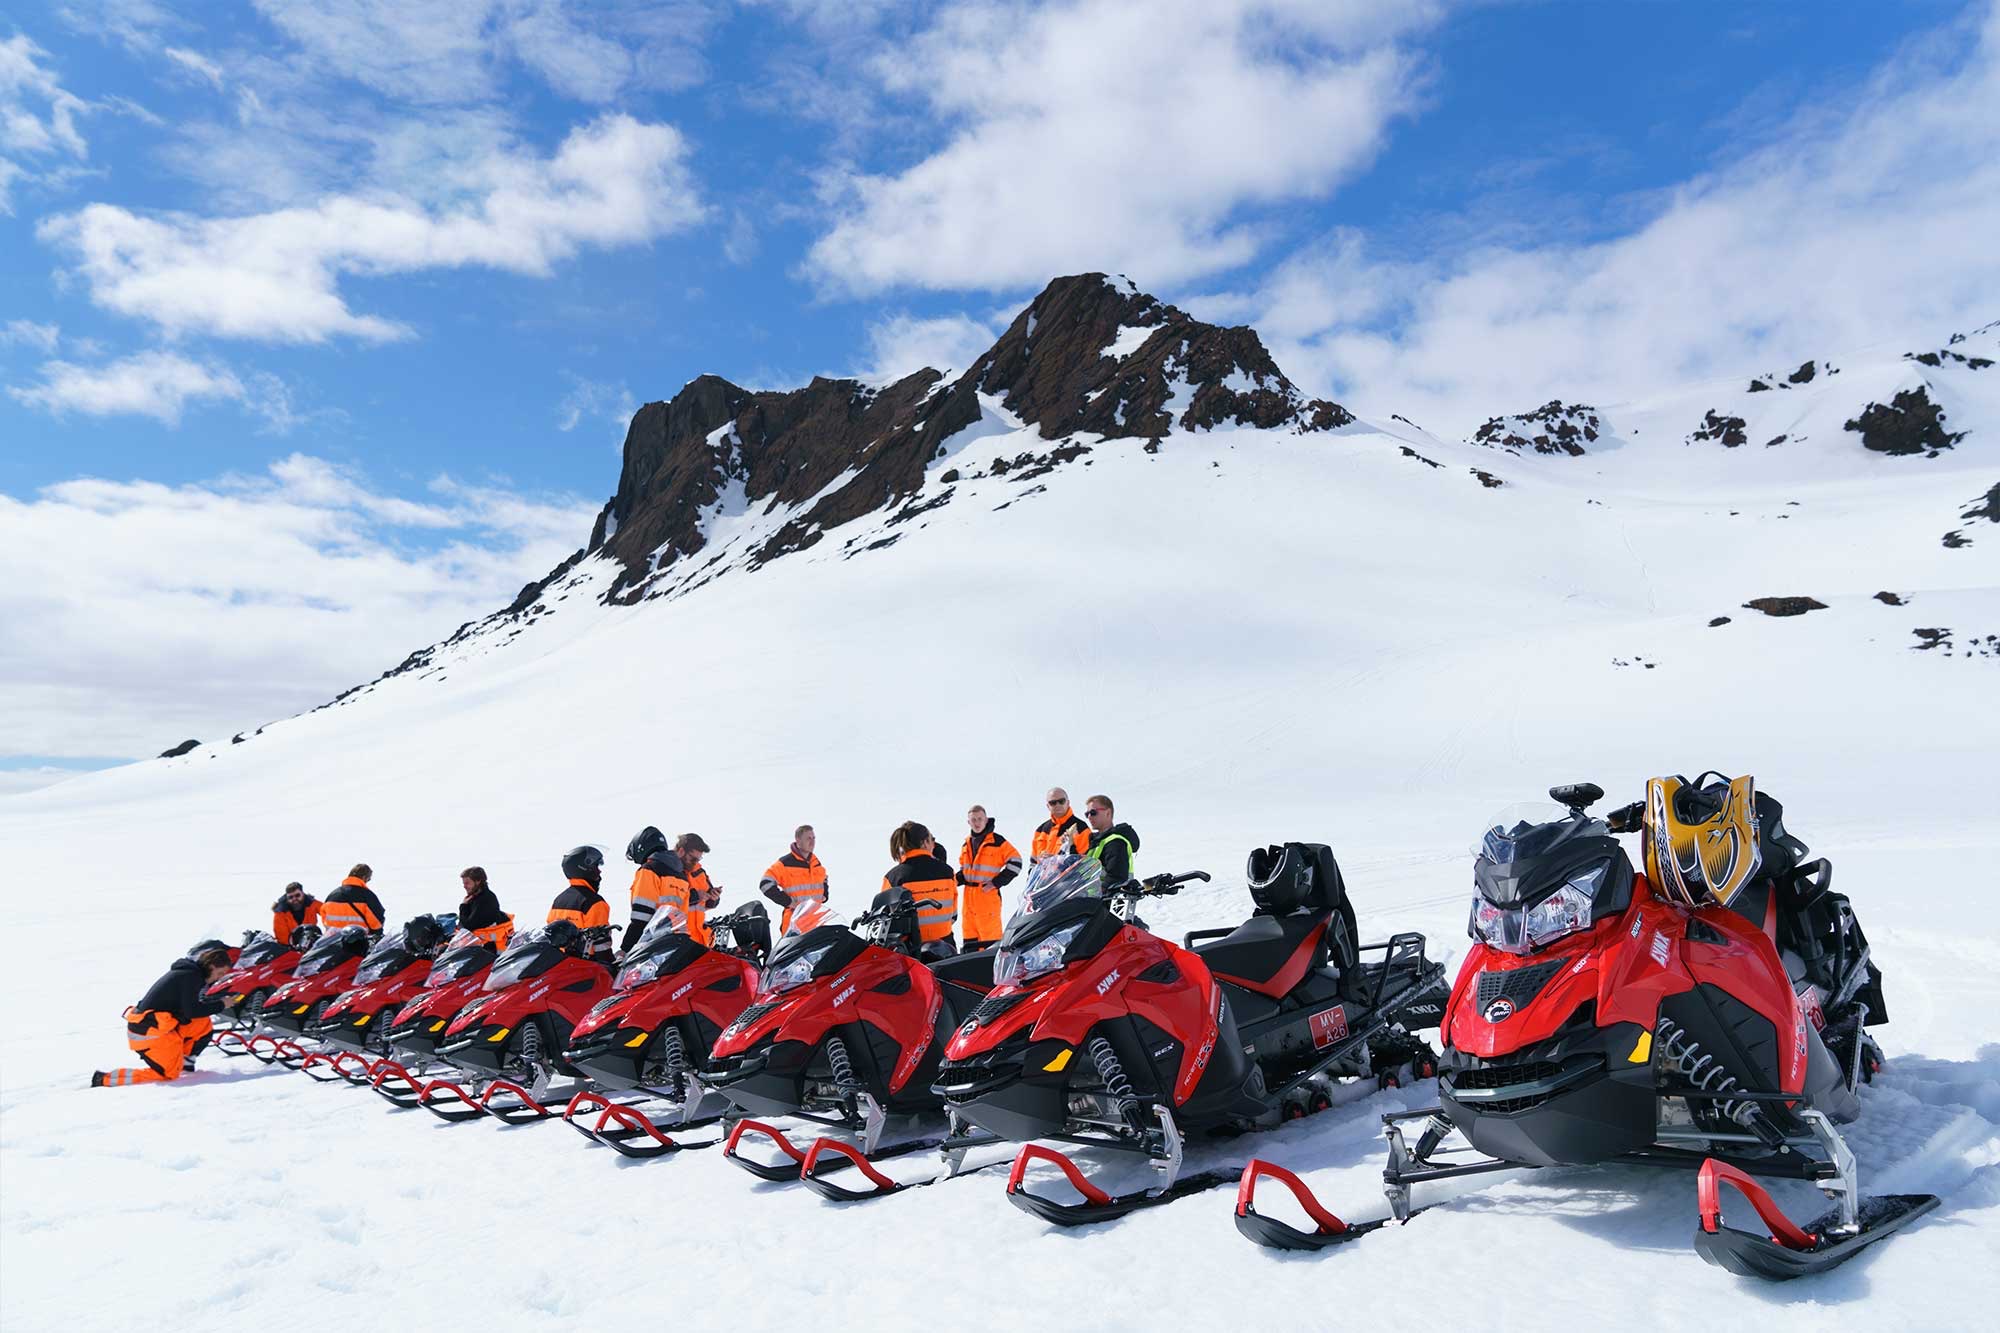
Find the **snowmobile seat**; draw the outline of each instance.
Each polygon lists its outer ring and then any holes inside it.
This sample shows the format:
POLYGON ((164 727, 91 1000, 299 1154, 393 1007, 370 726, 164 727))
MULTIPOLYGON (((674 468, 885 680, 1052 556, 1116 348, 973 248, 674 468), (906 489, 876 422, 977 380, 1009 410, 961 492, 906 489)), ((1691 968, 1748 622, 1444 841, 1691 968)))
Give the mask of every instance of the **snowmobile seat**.
POLYGON ((994 950, 989 949, 967 954, 960 954, 929 964, 940 983, 953 1027, 973 1010, 993 987, 994 950))
POLYGON ((1299 913, 1313 919, 1332 914, 1324 952, 1314 965, 1318 966, 1329 960, 1344 972, 1358 962, 1358 937, 1355 917, 1337 861, 1327 845, 1290 842, 1252 850, 1246 864, 1246 877, 1258 916, 1283 917, 1299 913))
POLYGON ((1218 977, 1274 999, 1282 999, 1301 979, 1325 965, 1329 955, 1329 939, 1336 914, 1323 910, 1276 915, 1259 913, 1221 939, 1195 944, 1194 951, 1218 977))

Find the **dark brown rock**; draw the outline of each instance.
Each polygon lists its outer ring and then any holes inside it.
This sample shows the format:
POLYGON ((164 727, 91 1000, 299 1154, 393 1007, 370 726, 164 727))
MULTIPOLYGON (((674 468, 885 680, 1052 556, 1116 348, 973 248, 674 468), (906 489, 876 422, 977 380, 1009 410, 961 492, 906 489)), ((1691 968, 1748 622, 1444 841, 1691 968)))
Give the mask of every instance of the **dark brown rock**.
POLYGON ((1581 404, 1565 404, 1557 399, 1519 416, 1489 418, 1472 436, 1474 443, 1515 452, 1526 450, 1544 454, 1584 455, 1587 444, 1597 441, 1602 428, 1601 419, 1594 408, 1581 404))
POLYGON ((1906 599, 1894 592, 1885 590, 1874 593, 1874 599, 1888 606, 1902 606, 1907 604, 1906 599))
POLYGON ((1976 500, 1960 515, 1964 519, 1970 521, 1983 519, 1991 522, 2000 523, 2000 483, 1995 483, 1980 500, 1976 500))
POLYGON ((1845 423, 1845 429, 1859 433, 1866 449, 1895 456, 1924 453, 1933 458, 1965 437, 1965 432, 1949 433, 1944 428, 1945 413, 1929 398, 1927 385, 1897 392, 1889 406, 1873 402, 1858 415, 1845 423))
POLYGON ((1505 484, 1503 480, 1481 469, 1474 468, 1470 471, 1480 482, 1483 488, 1499 488, 1505 484))
POLYGON ((1719 627, 1731 623, 1731 617, 1725 616, 1718 616, 1711 619, 1708 623, 1708 627, 1719 627))
POLYGON ((1713 408, 1706 412, 1703 422, 1689 437, 1689 443, 1712 440, 1719 440, 1725 447, 1732 448, 1741 446, 1747 442, 1746 421, 1740 417, 1719 415, 1713 408))
POLYGON ((198 747, 202 743, 196 739, 189 739, 172 748, 162 752, 158 757, 165 758, 180 757, 189 753, 198 747))
POLYGON ((1780 596, 1754 599, 1743 604, 1746 608, 1757 610, 1774 617, 1789 617, 1801 615, 1811 611, 1827 609, 1826 605, 1809 596, 1780 596))

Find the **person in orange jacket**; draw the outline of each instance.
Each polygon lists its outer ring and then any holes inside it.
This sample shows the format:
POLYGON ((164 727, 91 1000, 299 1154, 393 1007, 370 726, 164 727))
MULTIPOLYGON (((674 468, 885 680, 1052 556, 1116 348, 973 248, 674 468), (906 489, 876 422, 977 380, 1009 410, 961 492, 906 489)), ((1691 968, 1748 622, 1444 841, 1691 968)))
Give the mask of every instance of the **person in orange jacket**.
POLYGON ((366 863, 357 863, 321 906, 321 925, 326 934, 351 926, 360 926, 376 936, 381 934, 387 913, 380 899, 371 888, 372 870, 366 863))
POLYGON ((290 942, 294 932, 304 926, 319 926, 322 907, 319 900, 310 895, 298 881, 287 884, 280 898, 272 906, 273 917, 272 936, 280 942, 290 942))
POLYGON ((758 888, 764 897, 784 909, 778 932, 782 935, 790 926, 795 910, 810 901, 826 902, 829 894, 826 870, 815 854, 816 834, 811 825, 801 825, 795 831, 794 838, 788 850, 764 872, 758 888))
POLYGON ((144 1067, 92 1072, 90 1087, 122 1086, 175 1080, 190 1069, 212 1036, 212 1016, 225 1006, 220 996, 212 1000, 203 997, 207 987, 226 975, 233 963, 230 951, 220 940, 203 940, 176 962, 125 1014, 129 1045, 141 1058, 144 1067))
POLYGON ((599 892, 604 856, 598 848, 586 845, 573 848, 562 858, 561 868, 568 881, 567 887, 555 898, 545 923, 564 921, 574 924, 583 936, 583 957, 610 966, 614 962, 608 905, 599 892))
POLYGON ((997 944, 1003 932, 1002 888, 1018 875, 1023 865, 1019 851, 996 828, 982 805, 974 805, 966 812, 969 834, 961 850, 956 880, 960 887, 963 951, 971 952, 997 944))
POLYGON ((1066 791, 1058 786, 1049 790, 1046 801, 1050 817, 1037 827, 1032 838, 1030 864, 1060 853, 1087 854, 1090 838, 1089 826, 1072 811, 1066 791))
POLYGON ((623 938, 621 952, 631 950, 666 898, 677 901, 685 916, 685 868, 670 847, 665 836, 657 827, 648 825, 627 842, 626 858, 638 865, 630 889, 628 926, 623 938))
POLYGON ((952 932, 957 916, 957 881, 949 864, 937 854, 936 844, 927 827, 914 821, 906 821, 893 832, 889 846, 896 863, 884 876, 881 892, 886 893, 899 888, 908 890, 915 901, 921 956, 927 960, 949 956, 956 952, 952 932))
POLYGON ((702 858, 711 849, 697 833, 685 833, 677 840, 675 852, 686 868, 686 897, 684 906, 687 935, 705 947, 712 943, 712 933, 705 925, 705 912, 720 904, 720 888, 714 885, 701 865, 702 858))
POLYGON ((505 949, 513 930, 513 916, 503 911, 482 867, 472 865, 461 872, 462 898, 457 910, 457 927, 470 932, 498 952, 505 949))

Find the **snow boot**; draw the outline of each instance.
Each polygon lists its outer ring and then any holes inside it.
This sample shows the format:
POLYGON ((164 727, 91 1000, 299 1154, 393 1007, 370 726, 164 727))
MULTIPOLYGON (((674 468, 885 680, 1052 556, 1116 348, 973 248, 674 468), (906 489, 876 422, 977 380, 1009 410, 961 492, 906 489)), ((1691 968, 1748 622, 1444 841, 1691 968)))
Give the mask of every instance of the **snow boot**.
POLYGON ((107 1086, 107 1075, 102 1071, 94 1071, 91 1077, 89 1086, 95 1088, 107 1086))

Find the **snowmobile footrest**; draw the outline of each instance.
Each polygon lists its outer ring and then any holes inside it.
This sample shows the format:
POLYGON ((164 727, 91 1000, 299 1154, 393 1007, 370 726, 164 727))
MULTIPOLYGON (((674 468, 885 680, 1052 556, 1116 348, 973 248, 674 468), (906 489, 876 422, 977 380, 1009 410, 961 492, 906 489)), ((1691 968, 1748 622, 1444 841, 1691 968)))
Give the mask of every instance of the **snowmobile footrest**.
POLYGON ((1311 1191, 1292 1171, 1262 1159, 1254 1159, 1246 1165, 1239 1180, 1234 1223, 1241 1234, 1260 1245, 1283 1250, 1319 1250, 1354 1239, 1384 1225, 1386 1220, 1350 1225, 1321 1205, 1311 1191), (1253 1204, 1257 1180, 1264 1177, 1275 1179, 1289 1190, 1315 1225, 1314 1231, 1305 1231, 1255 1211, 1253 1204))
POLYGON ((1180 1178, 1164 1188, 1112 1195, 1091 1183, 1064 1153, 1035 1143, 1023 1144, 1011 1167, 1006 1189, 1008 1201, 1030 1214, 1058 1226, 1073 1227, 1114 1220, 1128 1214, 1239 1180, 1241 1168, 1214 1170, 1180 1178), (1080 1204, 1066 1204, 1030 1193, 1022 1183, 1029 1164, 1036 1159, 1048 1162, 1060 1168, 1070 1185, 1084 1197, 1080 1204))
POLYGON ((1936 1195, 1886 1195, 1863 1198, 1858 1206, 1857 1229, 1845 1235, 1839 1234, 1837 1209, 1801 1227, 1791 1221, 1755 1179, 1739 1169, 1711 1158, 1702 1165, 1698 1181, 1699 1226, 1693 1241, 1702 1259, 1737 1275, 1780 1281, 1826 1271, 1844 1262, 1939 1205, 1936 1195), (1768 1232, 1764 1236, 1721 1225, 1720 1187, 1725 1184, 1735 1189, 1753 1206, 1768 1232))
POLYGON ((398 1109, 410 1109, 419 1104, 425 1086, 418 1082, 405 1066, 394 1060, 386 1058, 377 1062, 370 1078, 370 1087, 398 1109), (393 1087, 390 1080, 396 1081, 393 1087))
POLYGON ((849 1202, 881 1197, 900 1191, 905 1186, 877 1169, 860 1149, 845 1141, 823 1136, 812 1142, 800 1166, 798 1178, 816 1193, 831 1200, 849 1202), (873 1188, 849 1189, 824 1178, 824 1172, 837 1169, 846 1164, 853 1164, 868 1180, 873 1188), (822 1167, 822 1158, 834 1155, 843 1160, 822 1167))
POLYGON ((233 1058, 251 1054, 247 1038, 242 1030, 232 1029, 217 1034, 211 1045, 220 1055, 233 1058))
POLYGON ((372 1063, 359 1052, 343 1050, 330 1054, 321 1051, 308 1056, 300 1066, 300 1071, 320 1082, 342 1081, 364 1085, 373 1072, 372 1063), (359 1075, 349 1071, 350 1062, 358 1062, 362 1068, 359 1075), (323 1066, 329 1071, 325 1073, 315 1072, 318 1066, 323 1066))
POLYGON ((737 1122, 727 1139, 723 1155, 739 1166, 766 1181, 788 1181, 797 1180, 806 1156, 780 1130, 761 1121, 747 1119, 737 1122), (744 1134, 753 1132, 770 1139, 786 1157, 786 1161, 778 1163, 764 1163, 740 1156, 738 1150, 744 1134))
POLYGON ((555 1113, 551 1108, 534 1099, 529 1090, 510 1080, 498 1079, 488 1085, 478 1100, 477 1105, 480 1110, 510 1125, 530 1123, 552 1117, 555 1113), (493 1104, 496 1094, 505 1094, 517 1100, 519 1105, 502 1108, 493 1104))
POLYGON ((416 1104, 447 1122, 461 1122, 481 1118, 485 1113, 474 1098, 458 1083, 445 1079, 435 1079, 423 1086, 419 1093, 416 1104), (448 1109, 438 1104, 438 1098, 447 1095, 456 1099, 458 1104, 448 1109))

